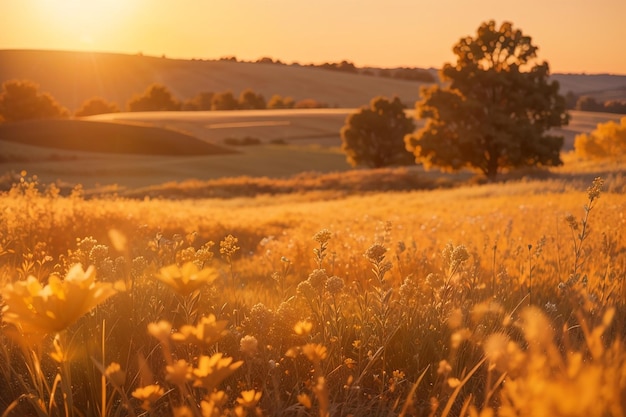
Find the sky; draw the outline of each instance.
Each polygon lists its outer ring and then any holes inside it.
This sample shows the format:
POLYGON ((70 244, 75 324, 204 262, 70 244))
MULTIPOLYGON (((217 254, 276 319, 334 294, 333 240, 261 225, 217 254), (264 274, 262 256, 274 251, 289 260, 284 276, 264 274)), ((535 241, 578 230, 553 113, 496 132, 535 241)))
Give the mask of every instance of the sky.
POLYGON ((451 48, 463 37, 474 36, 482 21, 495 20, 498 25, 507 20, 531 38, 538 49, 538 60, 549 62, 551 73, 606 73, 626 75, 626 0, 529 0, 524 1, 488 0, 176 0, 0 0, 0 49, 47 49, 129 53, 187 59, 216 59, 230 55, 248 61, 267 56, 288 63, 315 63, 349 61, 360 67, 402 67, 440 68, 446 63, 456 62, 451 48))

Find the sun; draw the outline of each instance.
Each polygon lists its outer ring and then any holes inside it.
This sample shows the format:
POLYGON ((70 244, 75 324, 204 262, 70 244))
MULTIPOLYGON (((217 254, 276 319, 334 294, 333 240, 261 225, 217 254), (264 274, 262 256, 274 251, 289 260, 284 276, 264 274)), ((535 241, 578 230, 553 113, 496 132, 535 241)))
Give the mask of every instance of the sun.
POLYGON ((87 45, 96 43, 103 38, 112 34, 132 16, 137 8, 138 1, 118 0, 39 0, 36 6, 47 24, 53 29, 72 37, 81 43, 87 45))

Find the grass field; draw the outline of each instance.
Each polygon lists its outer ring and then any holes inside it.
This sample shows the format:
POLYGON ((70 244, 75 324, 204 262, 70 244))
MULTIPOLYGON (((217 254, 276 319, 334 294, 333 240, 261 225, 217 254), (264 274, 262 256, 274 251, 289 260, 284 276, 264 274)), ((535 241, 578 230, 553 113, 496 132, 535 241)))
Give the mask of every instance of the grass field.
POLYGON ((8 193, 0 194, 0 283, 4 305, 0 355, 0 406, 5 415, 198 416, 227 415, 480 416, 593 415, 622 416, 626 410, 625 281, 626 180, 619 172, 602 182, 557 179, 459 187, 447 190, 375 193, 330 198, 317 192, 226 199, 132 200, 115 197, 83 199, 80 190, 61 198, 54 188, 42 189, 25 175, 8 193), (70 268, 76 261, 93 270, 70 268))

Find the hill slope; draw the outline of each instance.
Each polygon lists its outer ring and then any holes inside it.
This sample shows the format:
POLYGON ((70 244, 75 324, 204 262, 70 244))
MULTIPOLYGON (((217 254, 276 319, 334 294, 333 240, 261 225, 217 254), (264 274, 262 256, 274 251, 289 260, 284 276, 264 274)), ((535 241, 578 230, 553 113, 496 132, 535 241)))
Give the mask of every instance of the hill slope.
MULTIPOLYGON (((267 63, 252 63, 228 61, 180 60, 144 56, 104 53, 22 50, 0 50, 0 83, 10 79, 30 79, 39 84, 42 90, 50 93, 73 112, 88 98, 99 96, 117 103, 122 109, 133 95, 141 93, 152 83, 160 83, 166 85, 178 99, 184 100, 202 92, 219 92, 231 90, 236 95, 248 87, 264 95, 267 100, 274 94, 292 97, 296 100, 313 98, 334 107, 351 108, 367 104, 371 98, 380 95, 389 96, 398 95, 410 108, 419 98, 419 90, 423 83, 366 75, 345 73, 295 65, 283 65, 267 63)), ((626 99, 626 76, 609 75, 553 74, 554 79, 560 81, 562 94, 569 91, 579 94, 588 94, 602 101, 610 99, 626 99)))
POLYGON ((140 126, 101 122, 76 120, 34 120, 15 123, 0 124, 0 140, 14 142, 21 144, 34 146, 77 151, 125 154, 179 156, 187 155, 191 156, 225 154, 234 152, 194 138, 180 132, 148 126, 140 126))
POLYGON ((250 88, 269 99, 274 94, 292 97, 296 100, 312 98, 334 107, 358 107, 368 103, 371 98, 378 95, 398 96, 410 106, 418 99, 420 83, 372 76, 344 73, 308 67, 226 61, 176 60, 144 56, 101 53, 46 51, 4 50, 0 52, 0 82, 15 78, 32 80, 39 84, 42 90, 50 93, 61 103, 73 112, 87 99, 97 95, 117 103, 123 109, 130 97, 144 91, 150 84, 159 83, 166 85, 178 99, 184 100, 202 92, 219 92, 231 90, 236 96, 244 89, 250 88))

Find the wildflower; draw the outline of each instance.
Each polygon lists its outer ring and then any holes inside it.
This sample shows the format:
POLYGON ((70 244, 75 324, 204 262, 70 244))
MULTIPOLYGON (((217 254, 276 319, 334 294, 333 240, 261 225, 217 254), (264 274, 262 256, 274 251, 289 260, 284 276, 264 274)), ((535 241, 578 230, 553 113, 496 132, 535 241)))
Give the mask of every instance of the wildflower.
POLYGON ((298 284, 296 289, 296 293, 302 296, 308 300, 312 300, 315 296, 316 294, 314 289, 310 282, 308 280, 304 281, 303 281, 298 284))
POLYGON ((209 394, 200 404, 203 417, 220 417, 224 415, 221 410, 221 407, 224 406, 228 398, 224 391, 214 391, 209 394))
POLYGON ((213 283, 218 276, 217 270, 213 268, 207 268, 201 269, 195 264, 191 262, 186 262, 181 268, 174 264, 161 268, 156 277, 161 281, 169 286, 176 292, 183 297, 187 296, 205 284, 213 283))
POLYGON ((26 280, 6 285, 4 289, 0 292, 5 304, 3 308, 3 319, 7 322, 12 323, 21 328, 24 333, 31 333, 46 334, 59 332, 67 328, 82 316, 117 292, 112 283, 100 283, 95 281, 95 269, 92 265, 85 271, 80 264, 76 264, 68 272, 63 280, 56 275, 50 275, 47 286, 43 286, 34 276, 29 276, 26 280))
POLYGON ((572 231, 574 231, 578 230, 578 223, 576 219, 572 214, 568 214, 565 218, 565 219, 569 226, 572 231))
POLYGON ((192 372, 195 379, 194 386, 198 387, 202 387, 206 389, 210 392, 222 382, 226 378, 238 369, 243 363, 242 361, 233 362, 233 358, 229 357, 223 357, 223 353, 216 353, 210 357, 203 355, 198 359, 198 367, 192 370, 192 372))
POLYGON ((225 258, 229 259, 241 248, 237 246, 238 239, 232 236, 233 235, 228 235, 224 240, 220 242, 220 252, 225 258))
POLYGON ((142 401, 142 408, 147 411, 151 409, 153 404, 161 398, 164 394, 163 388, 158 385, 148 385, 137 389, 133 391, 132 396, 142 401))
POLYGON ((188 325, 182 326, 179 332, 172 334, 171 339, 175 341, 198 341, 207 345, 210 345, 216 342, 228 333, 225 329, 228 323, 227 321, 223 320, 218 321, 214 315, 210 314, 209 316, 201 318, 196 326, 188 325))
POLYGON ((593 181, 592 185, 587 189, 588 197, 590 201, 591 202, 592 202, 599 197, 604 185, 604 180, 600 177, 596 177, 593 181))
POLYGON ((169 365, 166 366, 166 380, 176 385, 183 385, 187 382, 191 380, 191 375, 192 369, 189 365, 183 358, 169 365))
POLYGON ((312 407, 312 403, 311 399, 309 395, 305 393, 302 393, 297 395, 297 401, 301 404, 306 408, 309 409, 312 407))
POLYGON ((311 334, 310 333, 312 329, 312 323, 309 321, 298 321, 294 327, 294 332, 298 335, 307 336, 305 335, 311 334))
POLYGON ((452 367, 451 366, 446 360, 441 360, 439 363, 438 370, 437 368, 437 373, 444 376, 448 374, 452 371, 452 367))
POLYGON ((262 395, 261 391, 256 392, 253 388, 252 390, 242 391, 239 398, 237 398, 237 402, 242 406, 248 408, 254 408, 258 403, 262 395))
POLYGON ((323 245, 327 243, 330 239, 332 235, 332 233, 327 229, 322 229, 314 235, 313 239, 317 242, 323 245))
POLYGON ((160 322, 154 323, 148 323, 148 332, 154 337, 162 343, 167 344, 169 340, 172 330, 172 326, 170 322, 163 320, 158 321, 160 322))
POLYGON ((249 356, 255 356, 258 351, 258 341, 255 336, 247 335, 240 340, 240 351, 249 356))
POLYGON ((109 381, 116 387, 120 387, 124 385, 126 378, 126 372, 122 370, 120 364, 116 362, 112 362, 105 370, 104 374, 109 381))
POLYGON ((328 278, 328 277, 324 269, 316 269, 309 275, 308 280, 313 288, 317 289, 318 290, 322 288, 325 284, 328 278))
POLYGON ((329 293, 333 295, 337 294, 341 292, 344 286, 344 280, 341 278, 336 276, 332 276, 327 280, 326 284, 326 288, 329 293))
POLYGON ((320 344, 308 343, 302 347, 302 353, 306 356, 308 360, 317 365, 323 360, 327 358, 327 348, 320 344))
POLYGON ((368 248, 364 255, 370 262, 378 264, 382 262, 385 256, 386 249, 381 243, 377 243, 368 248))

